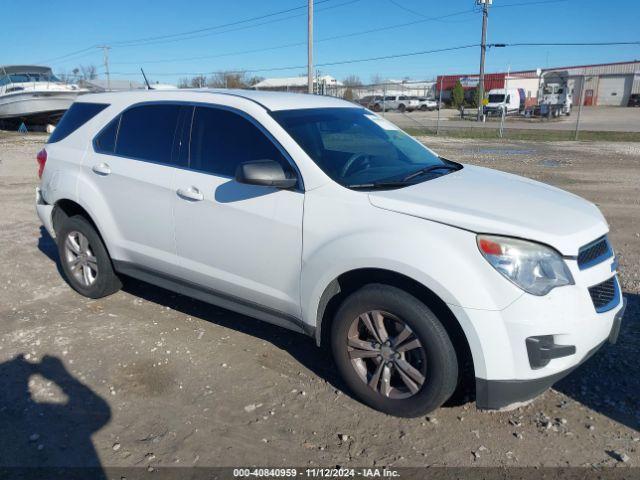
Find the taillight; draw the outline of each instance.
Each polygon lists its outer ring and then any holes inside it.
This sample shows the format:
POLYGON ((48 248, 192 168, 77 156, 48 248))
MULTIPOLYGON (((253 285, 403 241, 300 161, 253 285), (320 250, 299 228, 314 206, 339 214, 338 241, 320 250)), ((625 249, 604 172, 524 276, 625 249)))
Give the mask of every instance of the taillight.
POLYGON ((43 149, 38 152, 37 156, 38 170, 38 177, 41 178, 44 170, 47 159, 47 153, 45 149, 43 149))

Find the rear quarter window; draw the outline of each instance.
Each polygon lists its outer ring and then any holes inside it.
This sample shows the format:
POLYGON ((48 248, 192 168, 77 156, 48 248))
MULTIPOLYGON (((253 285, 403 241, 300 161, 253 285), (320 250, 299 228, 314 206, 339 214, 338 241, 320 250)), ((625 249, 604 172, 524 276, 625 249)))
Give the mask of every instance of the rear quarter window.
POLYGON ((54 143, 62 140, 68 136, 94 117, 110 105, 107 104, 76 102, 69 108, 63 116, 46 143, 54 143))

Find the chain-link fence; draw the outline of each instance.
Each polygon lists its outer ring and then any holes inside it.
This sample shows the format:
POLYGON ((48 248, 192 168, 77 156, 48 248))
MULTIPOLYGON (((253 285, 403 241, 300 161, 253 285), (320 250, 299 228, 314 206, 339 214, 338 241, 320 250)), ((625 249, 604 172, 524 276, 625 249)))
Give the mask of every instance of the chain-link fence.
POLYGON ((583 90, 589 79, 580 78, 570 86, 571 93, 555 103, 539 103, 548 90, 550 98, 558 99, 557 89, 540 84, 539 91, 531 95, 511 88, 506 80, 502 96, 489 91, 485 96, 483 108, 478 109, 474 89, 466 89, 461 104, 455 107, 452 92, 440 87, 437 80, 395 82, 391 81, 360 85, 347 85, 327 90, 325 94, 341 97, 371 109, 414 135, 440 135, 464 138, 496 138, 532 140, 619 140, 640 141, 640 109, 624 107, 601 107, 591 105, 583 90), (522 95, 522 101, 514 101, 510 95, 522 95))

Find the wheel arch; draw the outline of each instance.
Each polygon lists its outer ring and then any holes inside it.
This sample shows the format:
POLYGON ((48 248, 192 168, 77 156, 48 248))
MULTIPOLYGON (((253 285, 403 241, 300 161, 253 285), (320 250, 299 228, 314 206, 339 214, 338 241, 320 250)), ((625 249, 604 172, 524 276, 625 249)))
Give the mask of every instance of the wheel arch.
POLYGON ((66 198, 56 200, 53 206, 52 217, 52 225, 57 236, 57 230, 56 225, 64 218, 68 218, 77 215, 79 215, 86 219, 93 227, 96 231, 109 255, 111 258, 111 251, 100 227, 94 219, 94 217, 87 208, 76 201, 66 198))
POLYGON ((381 268, 359 268, 342 273, 328 284, 321 295, 317 310, 315 336, 318 346, 328 345, 331 327, 335 313, 342 302, 346 297, 366 284, 377 283, 397 287, 409 293, 427 305, 441 321, 454 345, 460 367, 461 383, 472 386, 474 377, 474 363, 469 340, 463 327, 446 303, 435 293, 425 285, 406 275, 394 271, 381 268))
POLYGON ((55 201, 52 213, 52 220, 53 228, 57 231, 56 225, 65 218, 68 218, 77 215, 82 216, 88 220, 100 235, 100 231, 96 223, 87 209, 74 200, 63 198, 55 201))

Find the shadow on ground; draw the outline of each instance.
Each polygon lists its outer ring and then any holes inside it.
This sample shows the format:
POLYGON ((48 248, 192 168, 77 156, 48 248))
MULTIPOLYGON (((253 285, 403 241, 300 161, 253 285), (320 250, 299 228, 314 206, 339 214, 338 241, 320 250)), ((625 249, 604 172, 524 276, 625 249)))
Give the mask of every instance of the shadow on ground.
POLYGON ((554 388, 593 410, 633 429, 640 430, 640 321, 640 295, 626 293, 627 308, 616 345, 607 344, 582 366, 557 384, 554 388))
MULTIPOLYGON (((107 402, 71 374, 58 357, 45 356, 38 362, 29 361, 21 354, 12 359, 0 364, 0 478, 57 478, 56 468, 72 467, 85 469, 84 474, 90 473, 91 478, 100 479, 106 478, 90 437, 110 421, 111 410, 107 402)), ((77 478, 72 475, 65 478, 77 478)))

